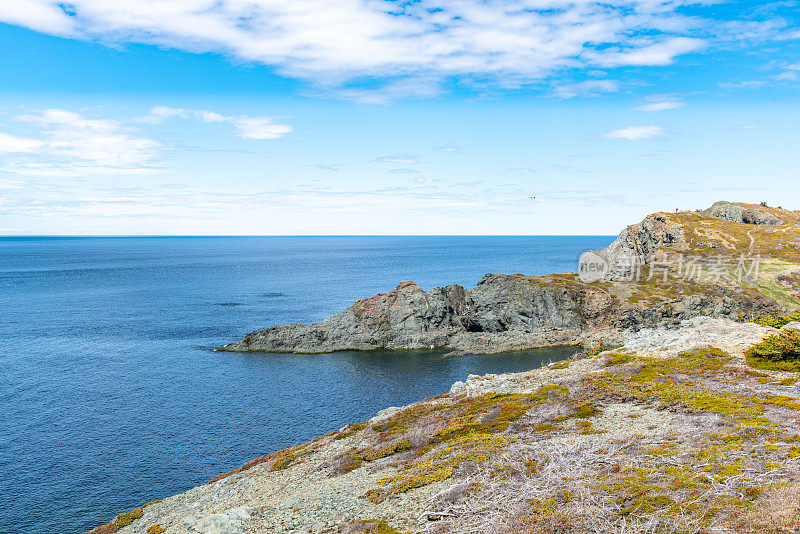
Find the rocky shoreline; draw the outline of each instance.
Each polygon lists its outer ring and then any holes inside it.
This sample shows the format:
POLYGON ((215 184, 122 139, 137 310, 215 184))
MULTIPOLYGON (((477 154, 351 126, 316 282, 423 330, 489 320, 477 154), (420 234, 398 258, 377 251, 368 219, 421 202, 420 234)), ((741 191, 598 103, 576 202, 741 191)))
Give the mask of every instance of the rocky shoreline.
POLYGON ((610 266, 602 281, 585 282, 575 273, 539 276, 488 274, 471 290, 455 285, 424 290, 411 281, 403 281, 393 290, 356 301, 351 307, 316 324, 275 326, 248 334, 242 339, 219 348, 223 351, 245 351, 319 353, 348 350, 443 348, 474 353, 489 353, 586 342, 611 343, 621 340, 625 333, 643 328, 673 327, 692 317, 709 316, 737 319, 784 311, 786 306, 756 284, 741 282, 732 273, 711 282, 676 277, 666 281, 648 268, 656 254, 702 252, 707 264, 723 253, 732 258, 747 253, 763 253, 776 261, 797 260, 797 243, 793 249, 751 250, 751 245, 776 227, 800 234, 799 213, 757 206, 718 202, 704 212, 656 213, 622 231, 616 240, 599 254, 610 266), (640 268, 639 280, 630 280, 633 268, 640 268), (741 242, 729 230, 745 235, 741 242))
POLYGON ((800 213, 754 205, 718 203, 703 212, 657 213, 624 230, 612 245, 599 253, 610 266, 602 280, 589 284, 570 274, 539 277, 489 274, 471 291, 454 285, 425 291, 408 281, 388 293, 364 299, 319 324, 268 328, 222 348, 229 351, 318 352, 347 349, 438 347, 485 353, 547 345, 587 342, 617 344, 583 352, 568 360, 523 373, 466 377, 443 394, 403 407, 386 408, 367 422, 355 422, 309 442, 262 456, 197 488, 132 510, 93 530, 91 534, 236 534, 253 533, 374 534, 429 533, 752 532, 787 533, 800 531, 800 364, 765 365, 752 354, 755 346, 774 353, 779 341, 798 345, 791 349, 800 355, 800 313, 800 213), (760 257, 758 276, 737 276, 733 265, 725 264, 712 281, 678 278, 670 270, 662 277, 630 280, 632 271, 671 254, 698 255, 701 269, 724 252, 728 256, 760 257), (753 317, 795 310, 785 317, 753 317))
POLYGON ((755 371, 746 366, 744 352, 776 329, 704 316, 686 322, 676 329, 647 329, 628 335, 622 348, 578 354, 574 359, 522 373, 471 377, 453 385, 449 392, 408 406, 385 409, 365 423, 355 423, 307 443, 257 459, 202 486, 124 514, 92 534, 118 532, 122 534, 365 533, 554 532, 569 523, 571 532, 653 532, 706 532, 701 524, 711 524, 716 532, 748 532, 750 525, 800 528, 800 468, 796 443, 800 428, 797 373, 755 371))

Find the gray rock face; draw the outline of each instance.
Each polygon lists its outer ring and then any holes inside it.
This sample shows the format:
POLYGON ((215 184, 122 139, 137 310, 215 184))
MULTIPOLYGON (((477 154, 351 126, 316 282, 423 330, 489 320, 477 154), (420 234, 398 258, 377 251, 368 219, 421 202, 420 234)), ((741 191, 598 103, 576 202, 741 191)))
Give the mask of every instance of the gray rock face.
POLYGON ((659 249, 683 243, 684 239, 684 230, 679 224, 672 222, 663 214, 655 214, 649 216, 639 223, 630 226, 623 230, 615 241, 604 250, 597 252, 605 259, 609 266, 609 270, 605 276, 605 280, 631 280, 635 268, 649 262, 659 249))
POLYGON ((784 223, 770 214, 765 210, 749 209, 727 202, 717 202, 705 211, 706 214, 718 218, 735 222, 757 225, 779 225, 784 223))
POLYGON ((742 314, 771 310, 771 302, 755 300, 744 293, 727 296, 687 295, 657 304, 623 302, 602 286, 580 284, 570 275, 544 277, 488 274, 471 291, 455 285, 425 291, 411 281, 403 282, 390 292, 357 301, 353 306, 316 324, 276 326, 248 334, 244 339, 222 347, 223 351, 250 351, 320 353, 339 350, 410 349, 440 347, 477 353, 490 353, 561 344, 574 344, 597 339, 614 340, 624 331, 648 327, 670 327, 695 316, 706 315, 735 318, 742 314))

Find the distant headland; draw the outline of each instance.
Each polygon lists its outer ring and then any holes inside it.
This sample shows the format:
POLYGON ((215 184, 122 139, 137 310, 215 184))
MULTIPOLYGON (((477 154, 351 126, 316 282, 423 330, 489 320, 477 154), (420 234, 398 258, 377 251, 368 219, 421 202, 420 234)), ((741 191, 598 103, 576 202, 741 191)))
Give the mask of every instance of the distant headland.
POLYGON ((791 310, 799 292, 786 280, 795 280, 800 272, 800 212, 753 204, 718 202, 706 210, 655 213, 624 229, 612 244, 597 254, 607 267, 600 280, 586 281, 581 272, 532 277, 520 274, 488 274, 471 290, 454 284, 425 291, 411 281, 403 281, 393 290, 356 301, 351 307, 316 324, 276 326, 250 333, 243 339, 219 348, 224 351, 247 351, 321 353, 339 350, 412 349, 435 347, 475 353, 489 353, 575 343, 609 343, 621 340, 624 333, 642 328, 673 327, 692 317, 709 316, 735 319, 791 310))

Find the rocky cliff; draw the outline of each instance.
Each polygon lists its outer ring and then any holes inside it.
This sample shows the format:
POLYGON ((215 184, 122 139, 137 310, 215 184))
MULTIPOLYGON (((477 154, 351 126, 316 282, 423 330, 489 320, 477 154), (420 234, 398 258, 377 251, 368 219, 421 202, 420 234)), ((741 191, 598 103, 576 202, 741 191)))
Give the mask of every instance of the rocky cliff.
POLYGON ((572 274, 538 276, 487 274, 473 290, 453 285, 426 291, 410 281, 403 282, 391 291, 360 300, 344 311, 312 325, 275 326, 248 334, 244 339, 225 346, 220 350, 317 353, 351 349, 394 349, 440 347, 479 353, 489 353, 559 344, 615 341, 626 332, 645 327, 669 327, 695 316, 714 316, 735 319, 795 308, 800 287, 794 274, 800 261, 800 213, 756 205, 718 202, 706 211, 653 214, 626 229, 600 255, 610 265, 604 280, 589 283, 572 274), (764 268, 754 277, 752 258, 757 256, 764 268), (665 265, 664 258, 673 258, 671 264, 655 273, 654 262, 665 265), (690 256, 692 273, 682 272, 690 256), (748 277, 738 271, 747 266, 748 277))

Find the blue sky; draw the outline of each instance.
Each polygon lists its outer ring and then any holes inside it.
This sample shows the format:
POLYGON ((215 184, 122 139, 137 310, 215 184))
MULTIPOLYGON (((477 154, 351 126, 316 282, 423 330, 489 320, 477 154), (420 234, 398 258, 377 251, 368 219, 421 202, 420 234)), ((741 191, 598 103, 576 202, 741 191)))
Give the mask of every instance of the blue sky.
POLYGON ((607 2, 550 0, 424 0, 407 3, 366 0, 327 2, 284 0, 76 0, 70 3, 47 0, 20 0, 0 12, 0 234, 612 234, 651 211, 702 208, 719 199, 761 202, 799 209, 800 25, 797 2, 612 0, 607 2))

